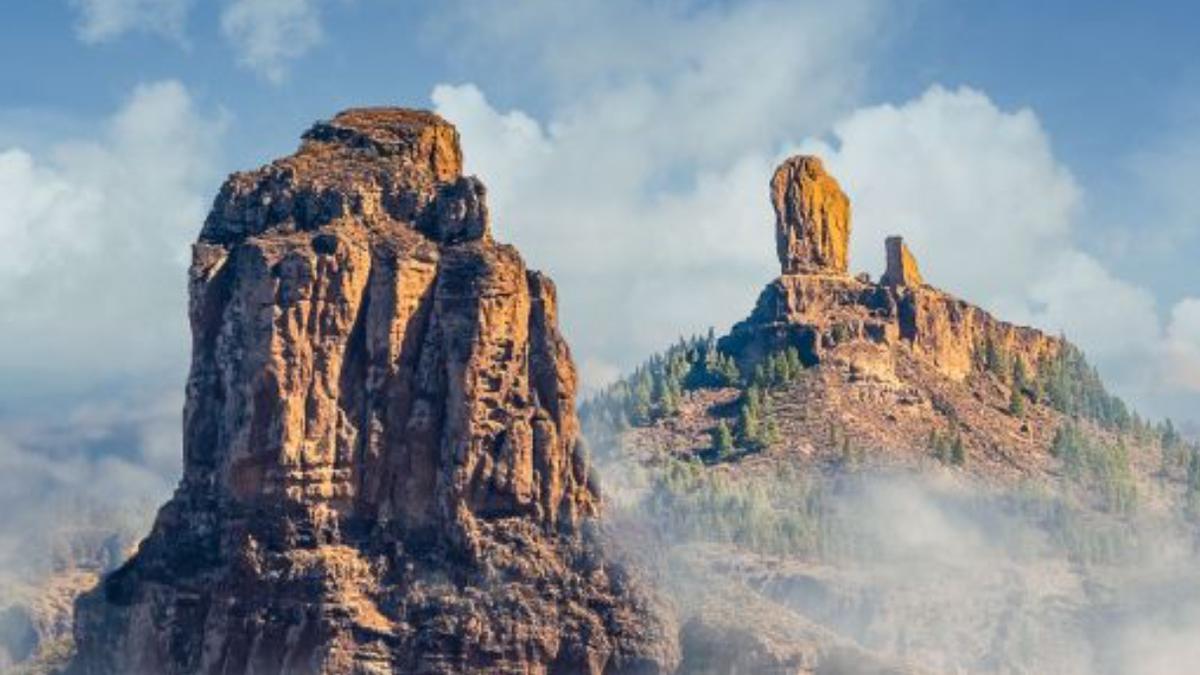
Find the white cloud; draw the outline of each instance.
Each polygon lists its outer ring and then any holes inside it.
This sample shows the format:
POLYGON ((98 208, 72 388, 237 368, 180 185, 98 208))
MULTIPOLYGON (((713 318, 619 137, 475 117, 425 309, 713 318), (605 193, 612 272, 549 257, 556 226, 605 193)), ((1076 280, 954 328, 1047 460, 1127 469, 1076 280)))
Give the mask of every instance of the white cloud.
POLYGON ((188 343, 186 327, 186 272, 189 244, 198 231, 217 181, 216 158, 225 122, 223 113, 202 113, 181 83, 167 81, 140 86, 90 140, 55 142, 50 149, 36 152, 16 147, 0 149, 0 343, 0 499, 0 575, 41 564, 58 526, 88 527, 83 518, 100 518, 94 525, 111 530, 119 525, 111 519, 129 517, 129 533, 144 531, 145 520, 179 474, 182 386, 188 343))
POLYGON ((993 306, 1022 306, 1030 277, 1049 267, 1070 243, 1070 227, 1081 193, 1071 174, 1052 157, 1047 138, 1031 111, 1009 113, 998 109, 983 94, 966 88, 952 91, 936 86, 901 106, 884 105, 860 109, 834 125, 835 144, 808 141, 802 149, 822 156, 850 196, 854 209, 851 265, 878 275, 884 266, 883 241, 888 234, 902 234, 912 246, 931 282, 993 306))
POLYGON ((488 182, 498 234, 520 246, 529 264, 547 270, 559 284, 564 325, 589 378, 602 378, 643 358, 680 334, 728 324, 747 312, 757 289, 774 274, 773 238, 766 184, 782 142, 823 128, 856 97, 871 34, 880 16, 873 2, 849 3, 834 10, 811 3, 761 2, 728 5, 615 2, 493 4, 469 5, 453 23, 461 37, 453 48, 475 54, 500 71, 519 70, 524 78, 554 93, 550 109, 540 120, 526 111, 496 109, 475 85, 438 86, 432 95, 438 111, 456 123, 463 136, 468 169, 488 182))
POLYGON ((37 374, 38 379, 68 378, 78 384, 165 370, 177 374, 186 354, 185 286, 188 245, 199 228, 217 180, 216 155, 224 122, 223 115, 199 113, 185 88, 175 81, 138 86, 120 111, 107 122, 98 140, 61 142, 39 156, 17 147, 0 150, 0 267, 0 372, 37 374))
POLYGON ((150 33, 183 42, 187 16, 193 0, 70 0, 79 15, 75 31, 82 41, 93 44, 109 41, 130 32, 150 33))
POLYGON ((273 83, 279 83, 285 78, 289 64, 320 43, 324 36, 316 0, 232 0, 221 13, 220 23, 222 33, 238 52, 239 62, 273 83))
POLYGON ((1166 346, 1167 378, 1176 386, 1200 393, 1200 299, 1188 298, 1176 304, 1172 311, 1166 334, 1166 346))

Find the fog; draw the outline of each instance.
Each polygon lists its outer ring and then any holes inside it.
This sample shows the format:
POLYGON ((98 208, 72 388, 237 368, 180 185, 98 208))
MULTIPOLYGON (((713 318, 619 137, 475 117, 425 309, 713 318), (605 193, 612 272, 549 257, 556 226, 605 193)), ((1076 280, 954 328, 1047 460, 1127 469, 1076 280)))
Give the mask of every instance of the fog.
POLYGON ((891 471, 672 465, 647 471, 620 460, 602 466, 610 497, 610 527, 623 536, 613 537, 653 551, 629 551, 650 569, 660 589, 675 602, 684 624, 695 616, 729 633, 748 629, 768 635, 775 625, 815 624, 835 634, 809 633, 813 649, 827 654, 832 645, 850 643, 889 663, 937 673, 1062 673, 1132 675, 1176 675, 1193 672, 1200 652, 1195 636, 1200 628, 1200 577, 1193 528, 1178 519, 1144 510, 1129 516, 1114 516, 1075 506, 1055 490, 1031 485, 1005 489, 979 483, 942 468, 910 472, 891 471))
POLYGON ((158 505, 168 496, 180 472, 179 420, 182 408, 181 395, 157 396, 123 394, 98 403, 93 399, 54 415, 23 412, 0 417, 0 533, 0 582, 36 583, 50 573, 74 567, 103 571, 120 562, 128 548, 143 536, 158 505))

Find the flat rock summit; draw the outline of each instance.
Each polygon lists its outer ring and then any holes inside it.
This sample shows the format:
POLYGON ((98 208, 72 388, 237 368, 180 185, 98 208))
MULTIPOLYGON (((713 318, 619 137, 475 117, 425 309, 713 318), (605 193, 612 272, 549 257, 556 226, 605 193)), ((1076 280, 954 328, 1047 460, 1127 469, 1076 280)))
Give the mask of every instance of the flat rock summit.
POLYGON ((184 415, 184 471, 181 483, 134 556, 78 602, 74 672, 99 674, 248 673, 670 673, 679 660, 676 631, 633 577, 607 559, 590 524, 601 505, 580 440, 575 408, 576 372, 557 326, 555 287, 547 277, 526 268, 516 249, 492 240, 484 184, 463 174, 458 134, 450 124, 428 112, 385 108, 349 110, 309 129, 298 152, 254 171, 232 175, 221 189, 194 248, 189 287, 193 350, 184 415))

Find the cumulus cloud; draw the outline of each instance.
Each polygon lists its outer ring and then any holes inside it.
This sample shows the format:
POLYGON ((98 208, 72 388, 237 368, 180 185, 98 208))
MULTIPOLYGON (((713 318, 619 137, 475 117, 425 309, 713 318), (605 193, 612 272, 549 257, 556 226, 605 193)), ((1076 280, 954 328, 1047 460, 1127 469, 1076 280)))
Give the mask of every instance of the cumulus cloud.
POLYGON ((0 573, 35 571, 51 559, 65 526, 78 533, 93 524, 98 537, 127 525, 129 537, 142 532, 153 506, 167 494, 179 471, 183 370, 186 364, 186 268, 189 242, 195 236, 217 180, 216 163, 225 114, 200 110, 181 83, 166 81, 139 86, 91 139, 59 141, 43 152, 14 147, 0 149, 0 308, 0 483, 0 573))
POLYGON ((223 10, 220 19, 221 32, 237 51, 239 62, 273 83, 280 83, 285 78, 289 64, 320 43, 324 37, 316 0, 233 0, 223 10))
MULTIPOLYGON (((225 115, 200 111, 179 82, 167 81, 137 87, 121 109, 104 125, 96 140, 66 141, 39 155, 15 146, 0 151, 0 262, 0 334, 5 342, 0 354, 0 372, 31 375, 45 383, 63 377, 80 386, 164 370, 177 374, 186 353, 185 276, 189 243, 198 229, 217 180, 216 159, 225 115)), ((14 392, 0 392, 8 400, 14 392)))
POLYGON ((463 136, 468 168, 488 182, 498 233, 520 245, 530 264, 549 270, 559 284, 566 328, 591 384, 627 367, 680 334, 729 324, 747 310, 757 288, 775 272, 766 182, 783 141, 823 128, 856 97, 870 37, 881 13, 873 2, 848 3, 834 10, 813 3, 753 2, 734 4, 573 2, 472 5, 453 20, 463 53, 478 53, 501 72, 516 69, 553 98, 545 115, 496 108, 475 85, 439 86, 432 94, 437 110, 457 124, 463 136))
POLYGON ((1168 376, 1175 385, 1200 393, 1200 299, 1189 298, 1181 301, 1174 306, 1167 329, 1166 340, 1167 361, 1174 366, 1168 369, 1168 376))
POLYGON ((112 40, 130 32, 138 32, 154 34, 183 42, 186 19, 193 0, 70 0, 78 15, 76 31, 79 38, 86 43, 100 43, 112 40))

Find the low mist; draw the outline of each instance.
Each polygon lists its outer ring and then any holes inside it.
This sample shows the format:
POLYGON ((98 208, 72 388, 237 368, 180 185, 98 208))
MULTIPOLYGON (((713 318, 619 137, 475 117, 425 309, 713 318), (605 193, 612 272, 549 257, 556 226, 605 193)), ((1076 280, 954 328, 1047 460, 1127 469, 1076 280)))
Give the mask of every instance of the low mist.
POLYGON ((649 550, 629 551, 652 569, 659 586, 676 604, 683 623, 697 616, 726 630, 770 631, 773 624, 812 626, 807 634, 814 645, 850 643, 886 661, 933 673, 1048 673, 1174 675, 1192 672, 1200 654, 1200 575, 1193 528, 1178 518, 1155 515, 1149 508, 1119 516, 1084 508, 1042 486, 995 487, 938 466, 922 473, 832 467, 801 469, 767 462, 711 466, 674 459, 650 470, 621 459, 602 465, 615 538, 649 550))

